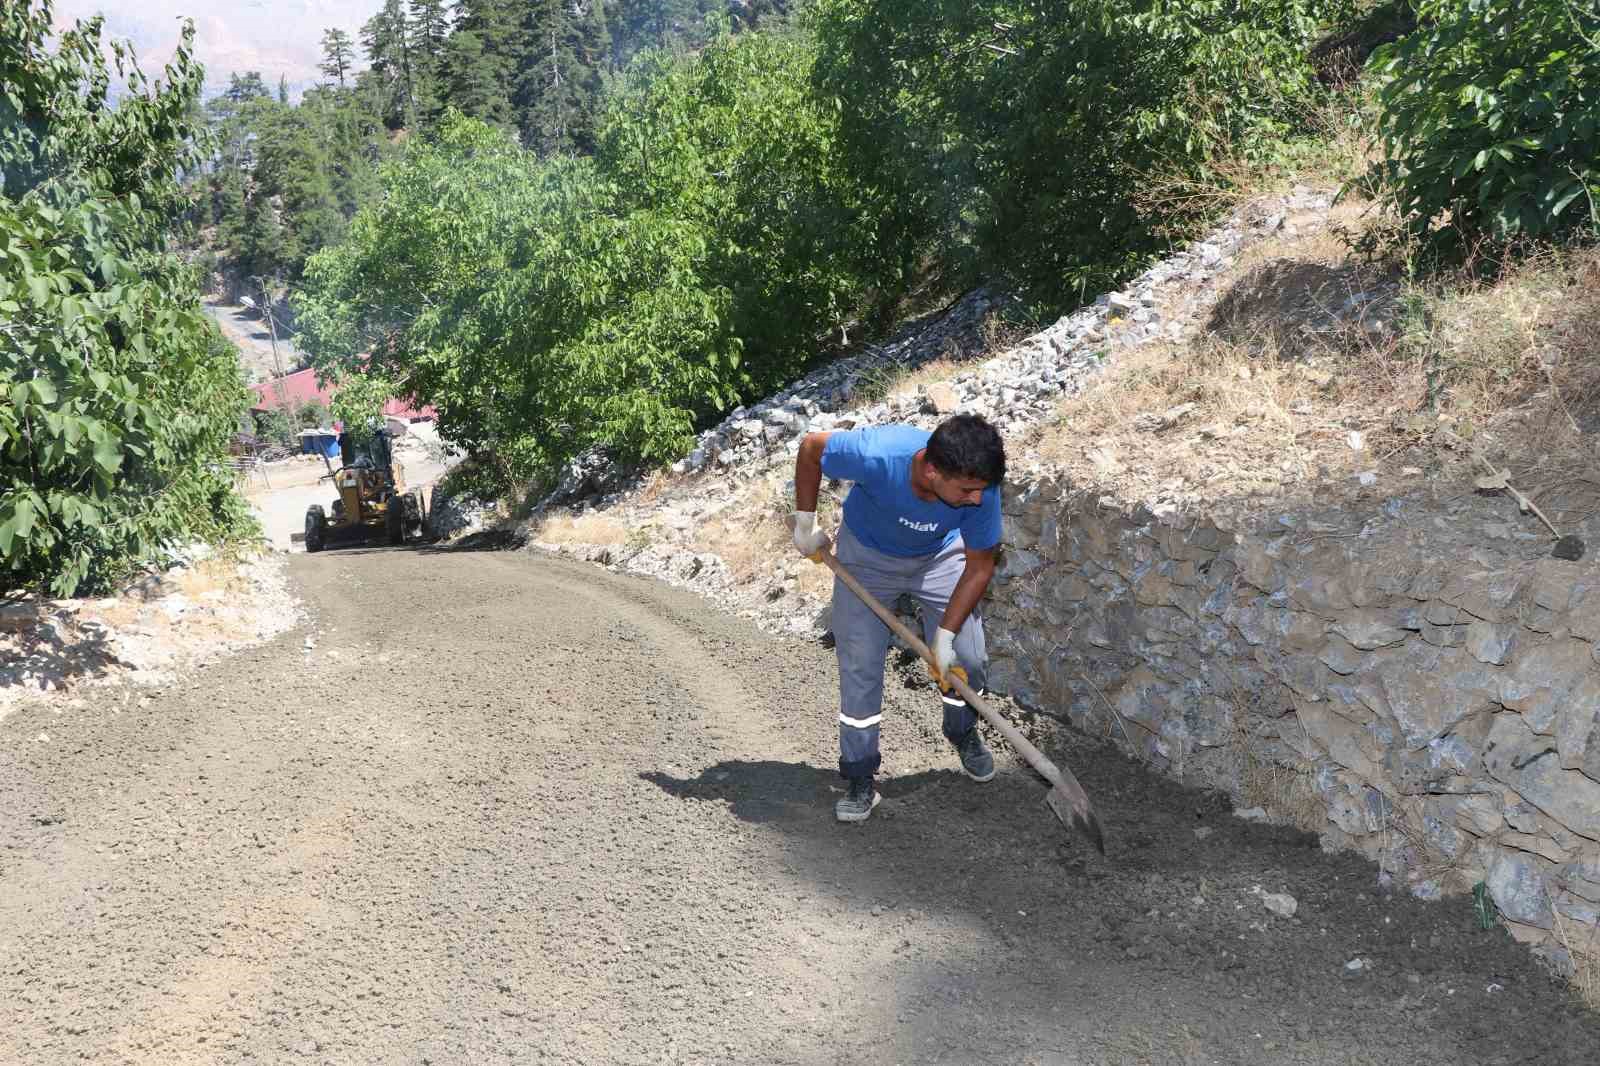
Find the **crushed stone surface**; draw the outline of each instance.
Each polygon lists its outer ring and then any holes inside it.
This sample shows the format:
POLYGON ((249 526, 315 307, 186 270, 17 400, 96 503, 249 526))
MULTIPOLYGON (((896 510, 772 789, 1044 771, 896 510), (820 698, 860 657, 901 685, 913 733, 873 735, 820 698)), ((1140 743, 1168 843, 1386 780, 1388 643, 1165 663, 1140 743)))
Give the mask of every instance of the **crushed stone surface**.
POLYGON ((148 697, 110 686, 80 707, 30 702, 0 725, 0 1063, 773 1064, 1593 1063, 1600 1027, 1501 930, 1478 930, 1468 901, 1424 902, 1382 894, 1369 862, 1319 851, 1313 836, 1233 817, 1219 798, 1183 788, 1043 719, 1016 719, 1035 741, 1077 771, 1107 826, 1108 857, 1067 836, 1042 805, 1043 785, 1003 747, 995 782, 968 782, 939 733, 939 700, 916 666, 894 661, 886 707, 884 804, 860 827, 836 825, 836 676, 830 651, 814 642, 774 639, 686 591, 530 552, 349 549, 289 560, 309 621, 148 697), (1289 917, 1263 905, 1272 894, 1296 900, 1289 917))

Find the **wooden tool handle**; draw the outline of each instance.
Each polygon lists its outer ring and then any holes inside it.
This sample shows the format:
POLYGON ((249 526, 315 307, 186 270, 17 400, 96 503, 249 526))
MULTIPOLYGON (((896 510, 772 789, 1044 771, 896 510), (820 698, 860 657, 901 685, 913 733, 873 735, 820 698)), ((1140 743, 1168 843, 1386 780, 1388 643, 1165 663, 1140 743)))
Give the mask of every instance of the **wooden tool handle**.
MULTIPOLYGON (((1062 784, 1062 776, 1058 768, 1005 719, 992 709, 968 683, 959 677, 952 675, 950 681, 963 698, 992 726, 1000 732, 1010 746, 1015 750, 1039 773, 1053 785, 1062 784)), ((832 553, 826 550, 820 554, 823 562, 871 610, 936 671, 938 667, 935 656, 923 641, 906 625, 866 590, 854 576, 848 572, 832 553)))

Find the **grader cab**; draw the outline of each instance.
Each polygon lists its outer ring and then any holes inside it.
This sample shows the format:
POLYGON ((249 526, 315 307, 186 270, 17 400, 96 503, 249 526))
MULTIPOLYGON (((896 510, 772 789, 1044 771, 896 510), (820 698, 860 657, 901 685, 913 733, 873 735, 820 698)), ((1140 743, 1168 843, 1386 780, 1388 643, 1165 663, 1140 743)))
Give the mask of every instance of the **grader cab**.
POLYGON ((319 504, 309 506, 305 519, 305 545, 307 552, 318 552, 333 542, 367 540, 382 536, 392 545, 401 545, 421 531, 422 509, 419 495, 405 491, 403 472, 393 456, 393 431, 385 426, 359 442, 348 430, 339 436, 341 464, 336 470, 327 458, 328 473, 320 480, 332 482, 337 492, 329 513, 319 504))

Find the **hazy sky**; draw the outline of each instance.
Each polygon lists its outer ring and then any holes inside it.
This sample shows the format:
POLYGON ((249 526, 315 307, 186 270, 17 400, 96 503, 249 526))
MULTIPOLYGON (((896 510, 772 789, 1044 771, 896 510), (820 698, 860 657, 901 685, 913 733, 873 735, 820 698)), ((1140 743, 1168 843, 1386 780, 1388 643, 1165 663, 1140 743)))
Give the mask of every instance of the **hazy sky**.
POLYGON ((141 69, 154 76, 171 57, 184 16, 192 18, 196 28, 196 54, 206 67, 208 93, 226 87, 231 73, 258 69, 269 86, 275 86, 280 75, 286 75, 292 88, 300 89, 319 80, 320 39, 326 28, 344 28, 355 40, 360 26, 381 6, 382 0, 56 0, 54 11, 57 24, 69 27, 75 19, 103 13, 108 37, 133 40, 139 55, 141 69))

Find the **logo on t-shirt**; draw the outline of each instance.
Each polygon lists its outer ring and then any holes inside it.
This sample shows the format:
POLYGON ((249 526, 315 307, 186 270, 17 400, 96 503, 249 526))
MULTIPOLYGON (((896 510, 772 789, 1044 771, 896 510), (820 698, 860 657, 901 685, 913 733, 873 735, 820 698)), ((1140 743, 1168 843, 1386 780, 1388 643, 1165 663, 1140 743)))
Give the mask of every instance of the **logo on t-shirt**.
POLYGON ((922 522, 914 522, 901 515, 898 519, 899 523, 906 526, 915 531, 926 533, 935 531, 938 527, 938 523, 934 521, 922 522))

